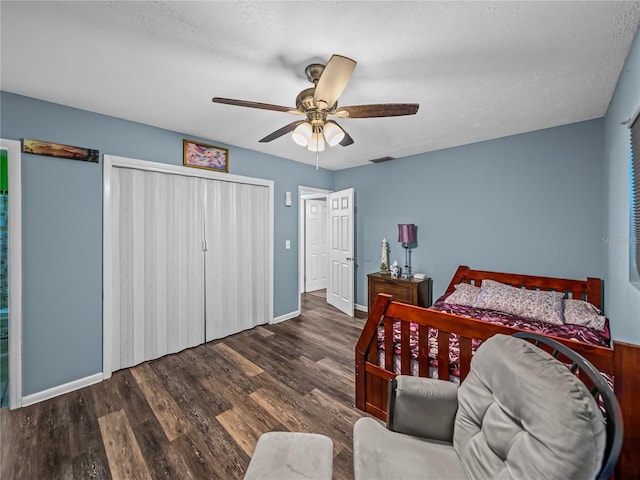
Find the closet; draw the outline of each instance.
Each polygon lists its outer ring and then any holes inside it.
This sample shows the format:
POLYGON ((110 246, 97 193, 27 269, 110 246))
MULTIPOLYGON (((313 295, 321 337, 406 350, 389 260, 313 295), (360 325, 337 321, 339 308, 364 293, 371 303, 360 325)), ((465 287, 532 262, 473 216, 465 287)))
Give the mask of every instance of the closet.
POLYGON ((105 271, 104 332, 104 373, 107 378, 111 372, 266 323, 272 319, 273 183, 268 181, 105 155, 104 267, 105 271))

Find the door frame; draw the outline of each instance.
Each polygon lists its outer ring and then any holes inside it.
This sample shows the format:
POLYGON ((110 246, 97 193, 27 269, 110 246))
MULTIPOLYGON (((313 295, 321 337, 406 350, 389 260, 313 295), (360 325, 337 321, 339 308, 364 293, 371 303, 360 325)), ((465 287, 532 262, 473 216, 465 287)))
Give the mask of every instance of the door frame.
POLYGON ((299 185, 298 188, 298 208, 299 212, 298 231, 298 267, 298 312, 301 312, 301 296, 304 291, 305 265, 305 240, 306 198, 303 198, 303 194, 308 193, 318 194, 313 196, 314 199, 321 198, 325 198, 334 191, 315 187, 311 187, 299 185))
POLYGON ((21 141, 0 139, 0 147, 8 151, 8 182, 11 199, 9 203, 8 265, 9 286, 9 317, 8 321, 9 335, 8 345, 9 349, 9 408, 14 409, 22 406, 22 273, 22 205, 21 178, 21 141))
POLYGON ((236 183, 242 183, 269 187, 269 197, 271 205, 269 216, 269 234, 268 243, 270 270, 269 277, 271 281, 268 287, 268 308, 271 323, 273 319, 274 291, 274 186, 273 180, 268 180, 206 170, 177 165, 166 164, 104 154, 103 159, 103 307, 102 311, 103 319, 103 379, 111 378, 112 372, 112 341, 111 337, 112 325, 112 270, 111 266, 112 256, 112 210, 111 187, 112 167, 129 168, 147 171, 217 180, 236 183))

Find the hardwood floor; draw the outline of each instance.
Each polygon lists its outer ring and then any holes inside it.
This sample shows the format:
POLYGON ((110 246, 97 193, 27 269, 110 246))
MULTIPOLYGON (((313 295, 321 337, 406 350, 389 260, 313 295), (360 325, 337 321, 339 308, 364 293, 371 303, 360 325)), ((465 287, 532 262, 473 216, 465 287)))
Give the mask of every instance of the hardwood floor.
POLYGON ((47 401, 13 411, 0 410, 0 479, 230 479, 243 477, 258 438, 263 432, 283 430, 323 433, 334 441, 334 479, 352 479, 352 427, 357 418, 368 415, 354 408, 354 347, 364 322, 364 313, 353 319, 330 307, 319 295, 304 294, 302 316, 274 325, 260 326, 248 331, 114 373, 109 380, 47 401))

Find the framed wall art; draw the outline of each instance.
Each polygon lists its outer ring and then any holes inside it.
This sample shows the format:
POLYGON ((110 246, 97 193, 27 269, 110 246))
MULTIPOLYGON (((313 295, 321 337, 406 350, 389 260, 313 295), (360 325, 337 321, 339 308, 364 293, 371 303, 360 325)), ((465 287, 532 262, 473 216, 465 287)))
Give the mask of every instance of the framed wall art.
POLYGON ((228 149, 216 146, 185 139, 183 142, 183 164, 186 166, 205 169, 222 172, 228 172, 229 168, 229 153, 228 149))
POLYGON ((22 152, 32 154, 48 156, 85 161, 95 163, 99 163, 99 150, 81 147, 65 145, 37 140, 24 138, 22 141, 22 152))

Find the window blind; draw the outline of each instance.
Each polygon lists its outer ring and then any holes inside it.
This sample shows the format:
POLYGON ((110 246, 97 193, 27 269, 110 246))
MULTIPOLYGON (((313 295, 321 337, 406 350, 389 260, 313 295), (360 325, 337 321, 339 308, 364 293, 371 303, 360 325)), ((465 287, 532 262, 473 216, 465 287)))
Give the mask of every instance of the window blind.
POLYGON ((632 228, 634 247, 630 250, 635 253, 635 269, 640 276, 640 111, 632 121, 630 130, 631 132, 631 161, 632 191, 632 214, 633 224, 632 228))

